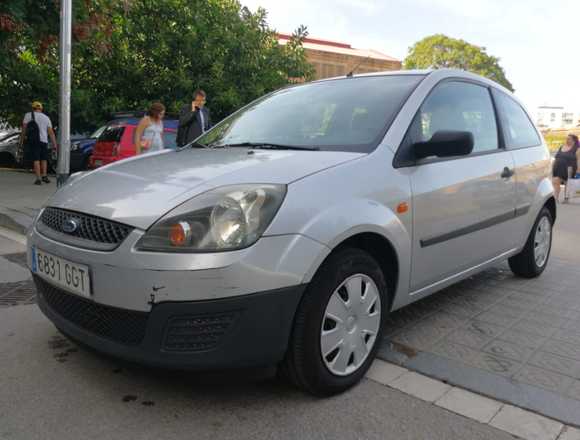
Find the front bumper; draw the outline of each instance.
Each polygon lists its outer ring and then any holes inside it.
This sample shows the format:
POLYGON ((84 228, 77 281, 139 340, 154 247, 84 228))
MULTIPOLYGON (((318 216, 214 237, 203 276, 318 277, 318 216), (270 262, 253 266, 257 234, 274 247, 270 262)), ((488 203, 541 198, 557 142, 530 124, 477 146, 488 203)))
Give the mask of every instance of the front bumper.
MULTIPOLYGON (((328 253, 328 248, 306 237, 298 235, 264 237, 251 247, 244 250, 212 254, 170 254, 139 252, 135 250, 135 245, 144 232, 135 229, 116 250, 106 252, 84 249, 58 242, 42 235, 34 226, 28 235, 28 249, 32 246, 72 262, 88 266, 91 280, 91 300, 102 305, 143 312, 150 312, 153 304, 224 299, 305 284, 311 281, 307 275, 328 253)), ((31 255, 29 250, 29 264, 31 264, 31 255)))
POLYGON ((180 302, 167 302, 153 305, 150 312, 141 312, 107 306, 68 293, 53 286, 39 278, 35 277, 38 294, 38 304, 45 315, 65 334, 101 352, 125 359, 153 366, 182 369, 213 369, 264 366, 272 365, 282 360, 287 347, 295 313, 305 287, 301 285, 236 297, 216 300, 180 302))

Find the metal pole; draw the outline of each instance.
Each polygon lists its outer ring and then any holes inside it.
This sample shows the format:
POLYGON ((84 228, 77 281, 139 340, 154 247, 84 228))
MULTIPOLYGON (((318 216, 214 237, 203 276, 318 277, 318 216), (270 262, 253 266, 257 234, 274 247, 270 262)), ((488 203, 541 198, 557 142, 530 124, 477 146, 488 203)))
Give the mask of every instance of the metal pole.
POLYGON ((61 0, 60 33, 60 97, 59 102, 60 106, 59 119, 59 145, 57 171, 57 187, 64 185, 69 175, 70 169, 70 106, 71 84, 71 58, 72 46, 71 42, 72 24, 72 0, 61 0))

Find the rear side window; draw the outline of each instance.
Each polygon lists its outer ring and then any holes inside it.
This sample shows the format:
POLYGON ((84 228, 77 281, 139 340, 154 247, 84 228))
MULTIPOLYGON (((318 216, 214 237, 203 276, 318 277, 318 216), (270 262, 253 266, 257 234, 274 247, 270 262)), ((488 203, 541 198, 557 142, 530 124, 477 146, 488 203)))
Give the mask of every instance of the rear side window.
POLYGON ((104 142, 120 142, 124 132, 125 128, 124 126, 109 126, 102 132, 97 141, 104 142))
POLYGON ((541 144, 541 140, 538 134, 528 116, 521 106, 514 100, 500 91, 494 90, 493 92, 500 115, 506 146, 509 148, 521 148, 537 146, 541 144))
POLYGON ((417 113, 407 134, 406 145, 428 141, 438 131, 470 131, 474 137, 474 153, 495 150, 499 148, 497 127, 494 110, 489 90, 483 86, 462 82, 445 82, 438 85, 426 99, 417 113))

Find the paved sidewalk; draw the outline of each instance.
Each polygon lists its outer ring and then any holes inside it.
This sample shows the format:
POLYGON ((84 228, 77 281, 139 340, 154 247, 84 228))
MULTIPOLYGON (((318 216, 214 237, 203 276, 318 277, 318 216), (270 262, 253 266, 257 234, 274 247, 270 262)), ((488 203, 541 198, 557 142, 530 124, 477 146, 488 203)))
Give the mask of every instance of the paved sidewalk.
POLYGON ((462 282, 391 315, 379 357, 441 380, 550 417, 580 427, 580 265, 580 231, 577 220, 580 216, 580 205, 559 205, 558 218, 555 229, 552 256, 549 266, 540 278, 531 280, 515 278, 505 263, 462 282))
POLYGON ((56 190, 55 177, 49 177, 52 183, 39 186, 33 184, 35 178, 34 174, 22 171, 17 171, 6 169, 0 169, 0 226, 8 228, 20 233, 25 234, 33 219, 36 213, 44 203, 56 190))

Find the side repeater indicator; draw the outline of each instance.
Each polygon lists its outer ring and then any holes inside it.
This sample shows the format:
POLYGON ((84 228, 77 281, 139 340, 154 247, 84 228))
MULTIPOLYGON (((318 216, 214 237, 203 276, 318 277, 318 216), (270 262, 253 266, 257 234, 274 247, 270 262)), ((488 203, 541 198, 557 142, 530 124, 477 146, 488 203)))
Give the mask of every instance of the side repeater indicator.
POLYGON ((396 210, 398 214, 403 214, 408 212, 409 208, 409 204, 406 202, 402 202, 397 205, 396 210))

